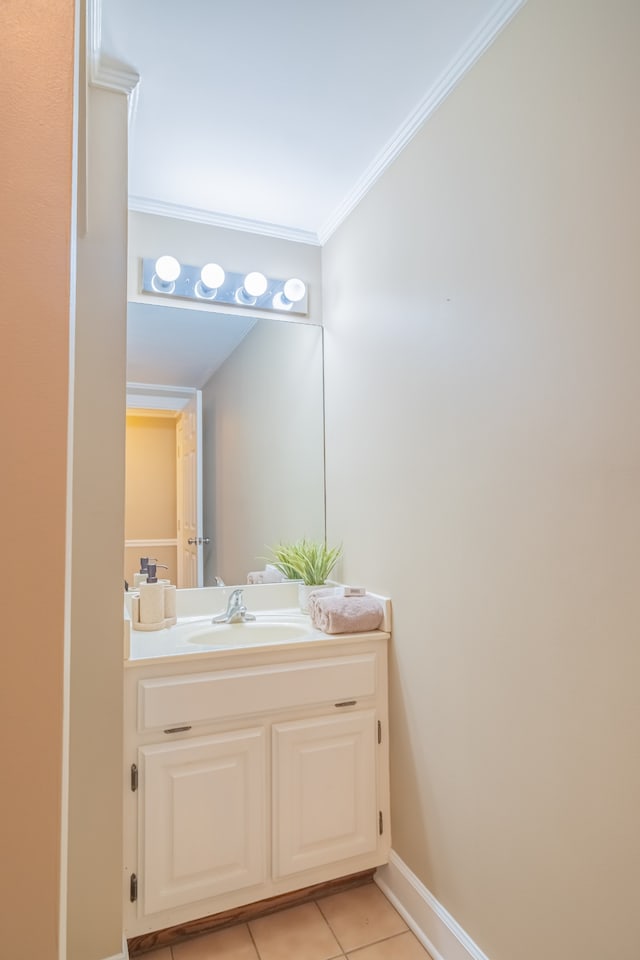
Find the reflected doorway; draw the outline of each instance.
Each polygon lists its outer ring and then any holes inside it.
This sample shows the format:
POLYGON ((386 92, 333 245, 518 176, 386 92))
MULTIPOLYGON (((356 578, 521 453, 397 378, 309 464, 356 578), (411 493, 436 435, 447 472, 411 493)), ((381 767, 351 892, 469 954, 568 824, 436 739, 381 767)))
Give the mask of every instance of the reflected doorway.
POLYGON ((127 385, 124 577, 131 585, 143 557, 154 558, 159 566, 158 575, 181 587, 203 586, 203 548, 207 541, 203 534, 202 485, 202 393, 197 389, 139 384, 127 385))

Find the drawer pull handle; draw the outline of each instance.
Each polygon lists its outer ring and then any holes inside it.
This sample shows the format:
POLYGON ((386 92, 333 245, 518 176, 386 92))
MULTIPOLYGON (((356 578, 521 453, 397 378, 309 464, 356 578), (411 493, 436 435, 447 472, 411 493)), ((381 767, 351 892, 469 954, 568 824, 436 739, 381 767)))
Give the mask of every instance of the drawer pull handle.
POLYGON ((343 707, 346 707, 356 705, 357 701, 355 700, 346 700, 348 701, 344 701, 335 703, 335 707, 339 708, 343 707))
POLYGON ((165 729, 164 732, 166 734, 170 734, 184 732, 188 731, 192 728, 191 725, 186 725, 182 726, 179 726, 165 729))

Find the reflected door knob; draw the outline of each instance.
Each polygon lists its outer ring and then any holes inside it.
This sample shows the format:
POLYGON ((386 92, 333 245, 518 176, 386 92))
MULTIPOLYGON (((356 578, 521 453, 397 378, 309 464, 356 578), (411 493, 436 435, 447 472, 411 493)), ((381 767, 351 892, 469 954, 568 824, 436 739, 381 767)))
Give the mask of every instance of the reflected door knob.
POLYGON ((210 538, 206 537, 205 538, 199 537, 197 538, 189 538, 186 542, 190 545, 201 545, 211 543, 210 538))

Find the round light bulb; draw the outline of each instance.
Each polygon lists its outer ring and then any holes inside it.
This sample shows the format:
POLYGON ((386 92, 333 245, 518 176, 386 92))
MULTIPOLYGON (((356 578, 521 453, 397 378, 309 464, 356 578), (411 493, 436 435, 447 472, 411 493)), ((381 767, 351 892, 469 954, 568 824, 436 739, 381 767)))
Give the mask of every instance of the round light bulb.
POLYGON ((157 277, 162 281, 166 283, 171 283, 176 281, 180 275, 181 271, 181 267, 179 262, 175 257, 168 255, 164 255, 157 259, 155 265, 155 272, 157 277))
POLYGON ((297 278, 291 278, 285 282, 283 289, 284 296, 289 302, 296 303, 303 299, 306 293, 306 286, 304 282, 297 278))
POLYGON ((257 297, 261 296, 266 292, 268 285, 268 281, 264 274, 257 272, 251 272, 245 276, 243 284, 245 290, 250 297, 257 297))
POLYGON ((200 276, 202 284, 209 289, 217 289, 224 283, 225 277, 225 271, 221 266, 215 263, 208 263, 202 267, 200 276))

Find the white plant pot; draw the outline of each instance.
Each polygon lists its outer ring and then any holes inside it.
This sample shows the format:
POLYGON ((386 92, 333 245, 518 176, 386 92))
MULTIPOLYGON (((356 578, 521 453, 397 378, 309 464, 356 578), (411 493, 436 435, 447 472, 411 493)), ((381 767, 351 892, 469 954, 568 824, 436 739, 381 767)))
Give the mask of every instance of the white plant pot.
POLYGON ((324 584, 314 585, 309 585, 301 583, 298 586, 298 599, 300 610, 304 613, 309 613, 309 597, 312 592, 323 588, 324 584))

